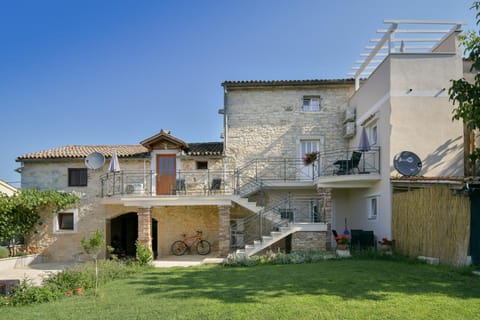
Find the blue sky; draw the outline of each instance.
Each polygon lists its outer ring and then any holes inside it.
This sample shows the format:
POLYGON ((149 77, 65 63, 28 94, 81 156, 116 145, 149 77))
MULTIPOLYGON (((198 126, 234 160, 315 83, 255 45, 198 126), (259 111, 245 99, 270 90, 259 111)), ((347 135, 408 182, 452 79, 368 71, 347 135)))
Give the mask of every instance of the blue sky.
POLYGON ((222 118, 217 112, 223 105, 222 82, 226 80, 260 80, 348 78, 347 74, 371 38, 378 38, 377 29, 384 28, 383 19, 422 19, 461 20, 469 23, 464 29, 475 29, 471 0, 361 0, 340 1, 308 0, 200 0, 142 1, 106 0, 12 1, 0 0, 0 127, 2 131, 0 142, 0 179, 17 185, 21 177, 13 170, 20 165, 14 161, 19 155, 70 144, 135 144, 155 134, 162 128, 171 130, 174 135, 188 142, 218 141, 222 130, 222 118))

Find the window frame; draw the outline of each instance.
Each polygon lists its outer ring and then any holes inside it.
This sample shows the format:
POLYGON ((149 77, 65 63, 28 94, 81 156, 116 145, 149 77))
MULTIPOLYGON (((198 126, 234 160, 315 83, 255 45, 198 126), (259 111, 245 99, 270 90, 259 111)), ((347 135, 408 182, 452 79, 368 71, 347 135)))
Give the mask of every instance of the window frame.
POLYGON ((322 101, 321 96, 317 95, 314 95, 310 96, 303 96, 302 101, 302 111, 305 112, 318 112, 322 111, 322 101), (317 110, 316 105, 312 105, 312 101, 315 101, 313 100, 318 100, 318 108, 317 110), (306 101, 309 101, 308 105, 305 104, 306 101), (315 110, 314 108, 315 106, 315 110))
POLYGON ((196 169, 199 170, 208 170, 208 161, 198 161, 194 162, 196 163, 196 169))
POLYGON ((55 213, 53 220, 53 233, 57 234, 62 233, 77 233, 78 217, 78 209, 66 209, 55 213), (60 217, 63 215, 71 215, 72 217, 72 228, 62 228, 61 224, 63 218, 60 217))
POLYGON ((373 196, 370 196, 366 198, 367 204, 366 202, 367 210, 367 219, 370 220, 377 220, 378 216, 379 208, 379 196, 377 195, 373 196))
POLYGON ((295 221, 295 216, 294 209, 290 208, 281 208, 277 210, 279 210, 279 214, 281 219, 288 219, 290 223, 295 221))
POLYGON ((370 145, 377 145, 378 143, 378 126, 376 122, 368 126, 368 136, 370 145))
POLYGON ((86 168, 68 168, 68 186, 71 187, 84 187, 88 186, 88 169, 86 168))

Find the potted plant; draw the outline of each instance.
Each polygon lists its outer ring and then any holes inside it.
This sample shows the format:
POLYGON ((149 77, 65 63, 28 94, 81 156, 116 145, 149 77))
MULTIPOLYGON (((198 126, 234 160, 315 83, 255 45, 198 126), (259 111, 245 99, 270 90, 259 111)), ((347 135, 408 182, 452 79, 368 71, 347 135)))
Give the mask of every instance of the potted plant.
POLYGON ((382 238, 382 240, 380 241, 378 241, 383 252, 391 254, 392 253, 395 242, 395 240, 390 240, 386 238, 382 238))
POLYGON ((319 153, 316 151, 312 152, 310 152, 305 154, 302 159, 305 166, 307 166, 314 163, 317 160, 319 153))
POLYGON ((335 241, 337 242, 337 247, 336 251, 337 255, 341 256, 342 257, 348 257, 350 256, 350 252, 348 247, 349 245, 349 234, 344 232, 341 236, 339 236, 335 237, 335 241))
POLYGON ((340 250, 346 250, 348 246, 349 242, 349 236, 346 234, 342 234, 341 236, 337 237, 335 237, 335 239, 337 243, 337 249, 340 250))

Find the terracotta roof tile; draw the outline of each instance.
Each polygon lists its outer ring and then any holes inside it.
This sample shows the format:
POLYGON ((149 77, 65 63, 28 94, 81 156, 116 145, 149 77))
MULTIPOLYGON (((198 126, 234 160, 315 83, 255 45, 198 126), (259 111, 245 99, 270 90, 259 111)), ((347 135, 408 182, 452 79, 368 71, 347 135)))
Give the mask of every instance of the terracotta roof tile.
POLYGON ((221 86, 228 87, 251 87, 274 86, 294 86, 317 85, 340 84, 353 84, 356 82, 352 77, 347 79, 322 79, 300 80, 260 80, 238 81, 224 81, 221 86))
POLYGON ((206 143, 189 143, 189 147, 186 151, 185 149, 187 155, 194 156, 199 156, 218 155, 222 155, 223 153, 223 143, 221 142, 208 142, 206 143))
MULTIPOLYGON (((148 149, 141 145, 69 145, 30 153, 22 155, 17 158, 17 161, 30 160, 53 159, 80 158, 84 158, 94 152, 98 152, 102 154, 106 157, 111 157, 113 149, 115 149, 119 158, 121 158, 144 155, 149 152, 148 149)), ((223 142, 207 142, 205 143, 196 143, 188 144, 189 148, 185 150, 188 156, 218 156, 223 154, 223 142)))
POLYGON ((48 159, 71 158, 84 158, 93 152, 97 152, 101 153, 106 157, 111 157, 112 151, 114 148, 117 152, 118 157, 128 157, 143 154, 149 152, 146 148, 140 145, 66 145, 68 146, 59 147, 36 152, 25 154, 18 157, 17 161, 27 160, 28 159, 48 159))

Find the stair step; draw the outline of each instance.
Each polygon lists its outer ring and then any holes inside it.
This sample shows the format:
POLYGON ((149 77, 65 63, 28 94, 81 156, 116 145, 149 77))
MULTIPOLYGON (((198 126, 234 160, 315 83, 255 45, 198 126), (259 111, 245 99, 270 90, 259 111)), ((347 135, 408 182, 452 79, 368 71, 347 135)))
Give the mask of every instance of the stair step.
POLYGON ((250 251, 256 248, 255 247, 254 245, 253 245, 245 245, 245 251, 250 251))
POLYGON ((279 231, 283 233, 288 232, 290 229, 290 227, 279 227, 279 231))
POLYGON ((281 236, 283 233, 278 231, 273 231, 272 230, 271 235, 273 238, 281 236))
POLYGON ((262 242, 265 243, 270 241, 274 239, 270 236, 262 236, 262 242))
POLYGON ((254 247, 257 248, 262 246, 262 241, 260 240, 255 240, 254 243, 254 247))

